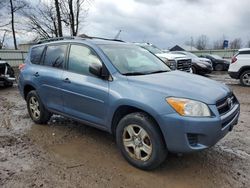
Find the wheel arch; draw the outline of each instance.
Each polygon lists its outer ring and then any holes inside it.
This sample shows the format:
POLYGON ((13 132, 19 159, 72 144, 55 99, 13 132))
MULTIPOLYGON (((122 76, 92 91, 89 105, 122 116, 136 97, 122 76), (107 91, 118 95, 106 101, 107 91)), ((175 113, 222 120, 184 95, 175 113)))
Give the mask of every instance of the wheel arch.
POLYGON ((152 120, 155 124, 159 130, 163 140, 165 140, 165 138, 163 134, 160 126, 158 122, 157 121, 156 117, 149 112, 142 109, 142 108, 131 105, 121 105, 117 107, 113 114, 111 124, 111 132, 115 137, 116 128, 119 122, 124 116, 129 114, 132 113, 137 112, 141 112, 147 114, 152 120))
POLYGON ((240 68, 238 76, 238 79, 241 77, 242 73, 248 70, 250 70, 250 66, 244 66, 240 68))
POLYGON ((29 92, 33 90, 37 90, 36 89, 32 84, 26 84, 24 87, 23 93, 25 101, 26 99, 26 98, 29 92))

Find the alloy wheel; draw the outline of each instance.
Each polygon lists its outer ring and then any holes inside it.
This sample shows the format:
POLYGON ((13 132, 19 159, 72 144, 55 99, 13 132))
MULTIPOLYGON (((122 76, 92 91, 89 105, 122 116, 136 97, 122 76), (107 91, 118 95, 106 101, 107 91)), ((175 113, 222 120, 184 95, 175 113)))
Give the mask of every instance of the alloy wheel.
POLYGON ((32 96, 29 101, 29 106, 31 114, 33 117, 33 118, 38 119, 39 119, 40 115, 40 110, 39 103, 36 97, 32 96))
POLYGON ((123 133, 123 144, 126 150, 126 151, 129 155, 131 157, 134 159, 142 161, 147 161, 150 157, 152 153, 152 149, 153 149, 151 140, 148 134, 141 126, 134 124, 133 124, 125 127, 123 133))
POLYGON ((250 86, 250 73, 247 73, 243 75, 242 81, 244 84, 245 85, 250 86))

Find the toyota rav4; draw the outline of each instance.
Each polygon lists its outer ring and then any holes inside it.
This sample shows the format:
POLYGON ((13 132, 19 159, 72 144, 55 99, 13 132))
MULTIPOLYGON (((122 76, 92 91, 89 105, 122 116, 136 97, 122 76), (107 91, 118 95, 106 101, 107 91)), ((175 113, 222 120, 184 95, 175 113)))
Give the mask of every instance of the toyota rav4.
POLYGON ((137 168, 148 170, 156 167, 164 161, 168 152, 179 153, 198 151, 211 147, 227 134, 237 123, 240 111, 240 106, 233 92, 225 85, 209 79, 180 71, 173 71, 155 55, 142 48, 130 43, 97 38, 74 38, 70 39, 61 38, 45 41, 32 47, 26 59, 26 63, 20 67, 19 86, 20 92, 27 103, 27 107, 30 117, 35 123, 43 124, 48 122, 52 114, 58 114, 106 131, 114 135, 118 146, 126 160, 137 168))

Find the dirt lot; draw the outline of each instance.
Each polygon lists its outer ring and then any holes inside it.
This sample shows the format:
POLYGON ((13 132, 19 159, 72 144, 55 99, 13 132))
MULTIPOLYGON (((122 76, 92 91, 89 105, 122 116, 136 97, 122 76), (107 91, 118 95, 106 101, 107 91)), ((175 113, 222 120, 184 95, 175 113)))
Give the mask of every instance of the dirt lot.
POLYGON ((128 164, 121 156, 112 136, 93 128, 85 126, 65 118, 58 116, 53 116, 48 125, 38 125, 33 123, 29 117, 26 107, 25 101, 21 98, 18 92, 17 86, 10 88, 0 88, 0 187, 113 187, 215 187, 250 187, 250 88, 245 88, 240 86, 237 81, 232 80, 224 73, 218 73, 210 76, 211 78, 225 83, 233 89, 241 104, 241 114, 239 124, 228 135, 212 148, 198 153, 188 154, 182 156, 170 155, 163 165, 159 168, 153 171, 147 172, 136 169, 128 164))

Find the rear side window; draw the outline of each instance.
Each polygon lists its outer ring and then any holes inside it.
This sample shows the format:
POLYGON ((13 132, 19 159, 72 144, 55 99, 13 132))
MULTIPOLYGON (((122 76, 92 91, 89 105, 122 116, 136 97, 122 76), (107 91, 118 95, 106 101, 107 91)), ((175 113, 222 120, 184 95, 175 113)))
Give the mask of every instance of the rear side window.
POLYGON ((31 49, 30 58, 31 63, 36 64, 40 64, 42 55, 44 50, 44 46, 38 46, 40 47, 35 47, 31 49))
POLYGON ((65 53, 66 53, 67 45, 56 45, 54 46, 50 45, 52 46, 47 46, 46 52, 44 60, 44 64, 45 66, 49 66, 61 69, 64 67, 65 53))

